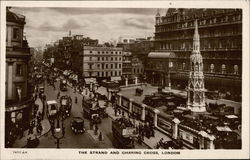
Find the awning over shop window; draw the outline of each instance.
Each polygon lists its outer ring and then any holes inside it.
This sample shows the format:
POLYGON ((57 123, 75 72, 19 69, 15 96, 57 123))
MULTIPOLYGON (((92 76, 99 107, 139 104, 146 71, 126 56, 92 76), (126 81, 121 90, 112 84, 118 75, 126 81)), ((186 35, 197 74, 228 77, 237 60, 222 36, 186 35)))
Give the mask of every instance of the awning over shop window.
POLYGON ((120 81, 121 79, 121 77, 111 77, 111 81, 120 81))
POLYGON ((85 83, 88 84, 92 83, 96 83, 96 78, 85 78, 85 83))
POLYGON ((231 132, 233 131, 227 126, 220 127, 218 126, 216 128, 218 131, 231 132))
POLYGON ((175 58, 176 57, 174 52, 151 52, 148 54, 148 58, 175 58))

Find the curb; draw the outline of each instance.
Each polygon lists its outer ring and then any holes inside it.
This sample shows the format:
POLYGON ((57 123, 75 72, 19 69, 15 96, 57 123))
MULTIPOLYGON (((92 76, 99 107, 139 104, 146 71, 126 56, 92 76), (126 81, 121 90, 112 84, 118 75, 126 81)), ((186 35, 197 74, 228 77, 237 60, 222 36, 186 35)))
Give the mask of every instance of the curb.
MULTIPOLYGON (((42 135, 36 137, 38 138, 38 139, 42 137, 46 134, 50 132, 50 128, 48 131, 43 133, 42 135)), ((22 147, 20 148, 26 148, 27 144, 22 147)))

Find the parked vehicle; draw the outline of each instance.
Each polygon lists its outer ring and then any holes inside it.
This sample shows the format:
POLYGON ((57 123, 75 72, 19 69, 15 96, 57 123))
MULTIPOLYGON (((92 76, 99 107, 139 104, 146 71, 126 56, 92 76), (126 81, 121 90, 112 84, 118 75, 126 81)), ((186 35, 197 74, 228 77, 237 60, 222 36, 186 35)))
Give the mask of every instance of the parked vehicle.
POLYGON ((136 92, 135 95, 137 96, 141 96, 143 93, 143 89, 139 88, 136 88, 136 92))
POLYGON ((72 121, 71 122, 71 127, 72 131, 76 134, 80 133, 84 133, 85 132, 84 121, 81 117, 74 117, 72 121))

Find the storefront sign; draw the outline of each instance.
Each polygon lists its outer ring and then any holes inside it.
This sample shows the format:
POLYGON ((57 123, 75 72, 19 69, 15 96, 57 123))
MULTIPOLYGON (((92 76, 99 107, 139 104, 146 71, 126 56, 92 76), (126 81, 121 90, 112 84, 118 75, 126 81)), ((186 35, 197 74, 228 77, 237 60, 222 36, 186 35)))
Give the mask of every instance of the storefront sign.
POLYGON ((126 108, 129 109, 129 100, 123 97, 122 96, 122 101, 121 105, 126 108))
POLYGON ((159 117, 158 116, 157 123, 158 127, 159 127, 168 132, 172 133, 173 131, 171 122, 169 122, 163 118, 159 117))
POLYGON ((194 143, 194 138, 195 136, 189 132, 187 132, 181 129, 179 129, 179 134, 182 139, 187 141, 192 144, 194 143))

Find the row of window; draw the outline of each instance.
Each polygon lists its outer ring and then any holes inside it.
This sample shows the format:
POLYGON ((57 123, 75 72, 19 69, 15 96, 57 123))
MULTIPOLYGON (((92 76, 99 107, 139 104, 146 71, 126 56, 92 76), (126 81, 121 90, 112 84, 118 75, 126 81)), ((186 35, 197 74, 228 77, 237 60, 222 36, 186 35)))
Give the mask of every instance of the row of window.
POLYGON ((107 53, 105 54, 113 54, 120 55, 123 53, 121 51, 117 52, 119 51, 93 51, 91 50, 88 52, 92 53, 103 54, 107 53))
MULTIPOLYGON (((109 61, 122 61, 122 57, 97 57, 97 61, 106 61, 104 60, 109 61)), ((92 61, 92 57, 90 57, 90 61, 92 61)))
MULTIPOLYGON (((109 72, 97 72, 97 77, 101 77, 116 76, 121 76, 122 74, 122 72, 120 71, 111 71, 109 72)), ((96 76, 92 74, 94 73, 90 72, 89 73, 90 78, 92 76, 96 76)))
MULTIPOLYGON (((238 15, 233 15, 227 16, 217 17, 206 19, 200 19, 198 20, 198 24, 199 26, 208 25, 224 23, 237 21, 241 21, 242 19, 242 15, 240 14, 238 15)), ((169 30, 185 28, 193 27, 194 25, 194 20, 190 21, 186 21, 181 23, 173 24, 169 25, 164 31, 169 31, 169 30)), ((170 22, 175 22, 173 21, 167 21, 170 22)), ((163 20, 163 23, 166 23, 166 21, 164 22, 163 20)))
MULTIPOLYGON (((202 42, 200 46, 201 46, 201 50, 210 49, 242 49, 242 42, 240 40, 236 39, 232 40, 227 40, 223 41, 215 40, 208 41, 208 40, 202 42)), ((191 50, 193 46, 193 43, 191 42, 180 42, 170 43, 164 42, 166 43, 160 43, 159 49, 176 50, 191 50)))
MULTIPOLYGON (((122 64, 116 64, 118 63, 113 64, 109 64, 101 63, 103 64, 99 64, 95 65, 97 66, 97 69, 121 69, 122 68, 122 64)), ((93 63, 89 63, 88 66, 89 64, 89 69, 93 69, 93 63)))
MULTIPOLYGON (((223 74, 227 73, 227 68, 225 64, 223 64, 222 63, 220 72, 223 74)), ((237 65, 233 65, 233 74, 239 74, 239 66, 237 65)), ((208 72, 213 73, 215 73, 215 65, 213 64, 208 65, 210 66, 208 70, 208 72)), ((186 63, 182 63, 182 65, 180 67, 181 70, 185 70, 189 69, 186 65, 186 63)))

